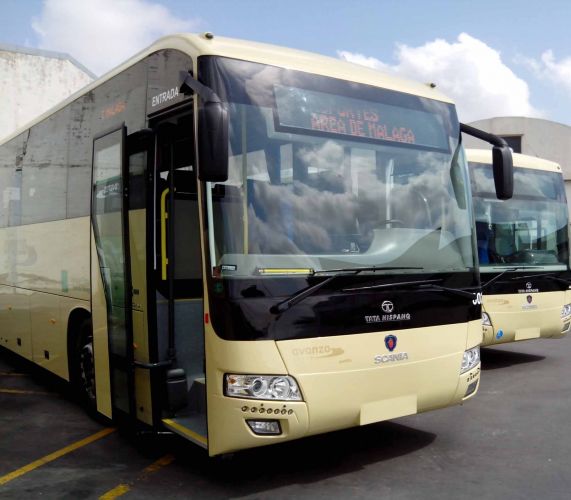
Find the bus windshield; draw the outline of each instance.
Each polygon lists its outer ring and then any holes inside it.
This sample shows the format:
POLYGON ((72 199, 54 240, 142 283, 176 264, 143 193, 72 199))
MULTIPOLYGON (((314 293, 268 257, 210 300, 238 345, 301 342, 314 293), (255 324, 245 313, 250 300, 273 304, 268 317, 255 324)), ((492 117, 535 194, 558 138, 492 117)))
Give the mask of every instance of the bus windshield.
MULTIPOLYGON (((249 277, 267 274, 302 274, 344 268, 375 266, 423 269, 425 273, 474 271, 475 252, 471 235, 471 207, 465 158, 459 142, 459 125, 453 105, 408 94, 301 72, 225 58, 205 57, 199 63, 201 78, 217 92, 229 106, 229 179, 223 183, 208 183, 206 193, 209 227, 211 265, 213 272, 226 277, 249 277)), ((385 273, 411 273, 405 269, 393 269, 385 273)))
POLYGON ((533 266, 535 272, 544 269, 556 271, 568 269, 568 213, 562 175, 559 173, 518 167, 514 168, 514 194, 512 200, 500 201, 496 199, 491 165, 469 163, 472 180, 480 267, 482 272, 494 272, 500 268, 533 266))

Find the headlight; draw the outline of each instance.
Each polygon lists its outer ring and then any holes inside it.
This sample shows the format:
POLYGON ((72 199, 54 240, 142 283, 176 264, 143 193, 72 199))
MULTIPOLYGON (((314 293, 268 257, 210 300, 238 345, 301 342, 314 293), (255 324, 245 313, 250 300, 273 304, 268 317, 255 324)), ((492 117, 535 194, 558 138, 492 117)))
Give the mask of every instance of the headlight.
POLYGON ((486 312, 482 312, 482 325, 485 326, 492 326, 491 320, 489 316, 486 312))
POLYGON ((567 316, 571 315, 571 304, 566 304, 562 307, 561 314, 561 318, 567 317, 567 316))
POLYGON ((472 369, 477 366, 480 361, 480 346, 466 350, 464 353, 461 367, 460 374, 462 374, 472 369))
POLYGON ((241 375, 235 374, 225 374, 224 394, 229 397, 244 398, 267 400, 288 401, 301 401, 302 399, 297 383, 292 377, 288 376, 241 375))

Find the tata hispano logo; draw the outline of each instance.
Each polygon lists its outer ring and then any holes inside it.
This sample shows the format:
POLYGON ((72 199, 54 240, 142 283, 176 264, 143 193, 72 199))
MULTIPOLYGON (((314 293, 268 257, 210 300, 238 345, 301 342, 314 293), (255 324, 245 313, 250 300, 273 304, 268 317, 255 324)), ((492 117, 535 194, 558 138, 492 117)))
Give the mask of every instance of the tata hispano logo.
POLYGON ((526 282, 525 284, 525 288, 522 288, 518 289, 518 293, 524 293, 528 294, 531 293, 535 293, 539 292, 539 288, 534 288, 534 286, 532 282, 526 282))
POLYGON ((364 318, 366 323, 380 323, 398 321, 411 321, 411 314, 409 313, 395 312, 395 308, 393 302, 386 300, 381 303, 380 307, 384 314, 375 314, 365 315, 364 318))
POLYGON ((386 300, 381 304, 381 308, 385 313, 389 313, 393 312, 394 308, 393 302, 386 300))

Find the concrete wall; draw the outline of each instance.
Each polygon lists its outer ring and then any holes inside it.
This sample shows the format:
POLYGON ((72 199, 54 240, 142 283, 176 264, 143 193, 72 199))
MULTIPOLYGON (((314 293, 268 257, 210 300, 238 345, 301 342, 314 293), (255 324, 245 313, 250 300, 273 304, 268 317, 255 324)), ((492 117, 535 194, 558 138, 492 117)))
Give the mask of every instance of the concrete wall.
MULTIPOLYGON (((560 123, 542 119, 523 117, 498 117, 471 122, 470 125, 500 136, 522 136, 522 154, 544 158, 558 163, 562 168, 568 200, 571 204, 571 127, 560 123)), ((492 148, 489 144, 464 134, 463 143, 466 148, 492 148)))
POLYGON ((89 83, 94 79, 94 75, 70 57, 64 54, 10 46, 0 45, 0 141, 14 131, 89 83))

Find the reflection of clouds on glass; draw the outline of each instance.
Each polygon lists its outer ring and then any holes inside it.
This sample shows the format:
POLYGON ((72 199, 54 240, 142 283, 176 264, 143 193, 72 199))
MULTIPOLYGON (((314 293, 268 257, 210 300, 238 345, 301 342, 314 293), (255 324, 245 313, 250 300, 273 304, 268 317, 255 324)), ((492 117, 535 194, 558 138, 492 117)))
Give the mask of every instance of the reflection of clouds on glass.
POLYGON ((328 140, 318 147, 304 147, 299 150, 298 157, 301 161, 309 167, 312 167, 318 171, 331 170, 337 170, 341 176, 342 174, 341 167, 344 161, 344 148, 333 140, 328 140))
MULTIPOLYGON (((471 242, 471 228, 468 208, 460 209, 456 197, 466 196, 466 177, 461 157, 459 167, 451 168, 452 153, 408 147, 396 141, 374 140, 359 133, 353 136, 339 132, 347 121, 352 131, 359 131, 361 104, 374 100, 375 92, 356 94, 361 85, 341 84, 318 85, 321 78, 273 67, 228 61, 228 68, 240 73, 239 79, 229 93, 231 125, 230 132, 230 176, 228 181, 213 192, 213 220, 218 247, 223 254, 264 255, 277 255, 267 259, 267 263, 298 262, 287 255, 316 255, 316 267, 342 267, 344 262, 355 264, 397 262, 403 256, 413 262, 427 258, 430 262, 427 268, 442 269, 459 262, 473 265, 471 242), (330 119, 329 129, 309 129, 304 119, 317 109, 330 119), (285 129, 283 123, 290 123, 290 129, 285 129)), ((425 136, 449 145, 453 152, 458 144, 457 120, 452 106, 410 96, 407 107, 384 91, 379 102, 366 109, 392 110, 399 119, 406 118, 425 136)))
POLYGON ((248 210, 249 222, 250 246, 251 253, 289 253, 334 252, 332 237, 337 234, 350 234, 355 232, 356 210, 356 201, 350 193, 335 193, 316 189, 295 180, 291 185, 271 185, 267 183, 254 183, 253 195, 255 200, 248 210))
POLYGON ((491 166, 488 168, 473 168, 473 176, 474 182, 477 187, 477 192, 488 193, 495 193, 495 186, 491 166))
POLYGON ((442 183, 441 173, 425 171, 420 175, 416 176, 410 180, 410 182, 404 185, 397 184, 392 191, 393 218, 401 220, 405 223, 405 227, 426 228, 434 229, 442 225, 441 216, 441 207, 438 201, 448 194, 442 183))
POLYGON ((278 76, 282 70, 278 68, 270 66, 266 66, 260 67, 256 65, 251 65, 252 71, 246 76, 245 81, 246 89, 251 99, 254 104, 262 105, 267 102, 273 100, 273 83, 280 80, 278 76))
POLYGON ((535 173, 533 174, 522 169, 514 169, 514 192, 519 196, 527 196, 546 197, 552 199, 556 199, 556 187, 554 183, 553 175, 541 175, 541 173, 535 173))
MULTIPOLYGON (((521 167, 516 167, 514 170, 514 198, 530 197, 543 198, 562 201, 561 174, 553 172, 540 171, 521 167)), ((489 164, 478 164, 472 163, 472 173, 477 192, 482 193, 495 193, 495 189, 492 166, 489 164)))
POLYGON ((450 183, 447 163, 435 153, 423 154, 414 153, 406 164, 401 156, 396 166, 390 158, 380 159, 378 169, 375 155, 359 154, 348 156, 346 149, 334 141, 329 140, 318 146, 302 146, 296 154, 305 176, 287 184, 274 184, 253 180, 249 194, 248 220, 249 248, 251 253, 339 253, 351 247, 366 251, 374 236, 374 230, 396 227, 437 230, 442 229, 459 237, 471 234, 466 211, 450 201, 450 183))

